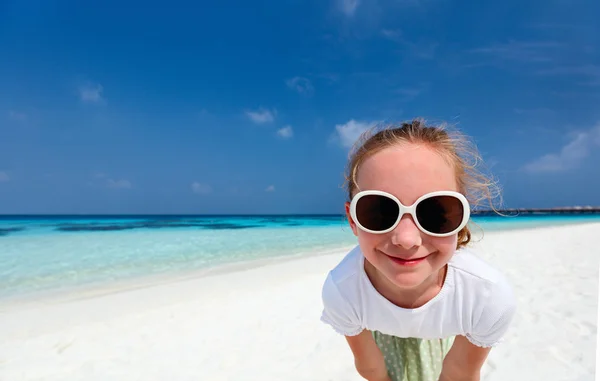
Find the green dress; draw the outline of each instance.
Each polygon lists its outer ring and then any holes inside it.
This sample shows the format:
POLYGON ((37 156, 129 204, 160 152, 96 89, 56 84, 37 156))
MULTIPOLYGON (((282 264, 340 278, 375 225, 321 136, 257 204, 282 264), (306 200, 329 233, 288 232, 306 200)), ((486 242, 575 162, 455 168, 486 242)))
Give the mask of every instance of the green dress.
POLYGON ((392 381, 437 381, 441 372, 443 361, 454 341, 454 337, 442 339, 433 339, 401 338, 394 336, 384 334, 374 330, 372 334, 385 359, 386 366, 390 377, 392 381))

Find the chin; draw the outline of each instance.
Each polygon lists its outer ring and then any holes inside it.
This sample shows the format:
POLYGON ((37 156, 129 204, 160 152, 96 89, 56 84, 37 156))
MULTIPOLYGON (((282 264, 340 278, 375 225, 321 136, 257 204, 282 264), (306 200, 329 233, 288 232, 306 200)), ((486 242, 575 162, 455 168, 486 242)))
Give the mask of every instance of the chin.
POLYGON ((427 278, 431 274, 424 274, 420 272, 396 273, 386 277, 395 285, 400 288, 408 289, 415 288, 422 284, 427 278))

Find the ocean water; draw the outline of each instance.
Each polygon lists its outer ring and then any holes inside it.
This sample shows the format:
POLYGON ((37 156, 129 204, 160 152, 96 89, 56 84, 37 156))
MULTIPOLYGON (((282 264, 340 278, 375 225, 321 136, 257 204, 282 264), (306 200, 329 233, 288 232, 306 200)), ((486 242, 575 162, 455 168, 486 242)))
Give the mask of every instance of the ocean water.
MULTIPOLYGON (((270 258, 281 258, 329 251, 355 245, 356 240, 342 215, 326 216, 108 216, 0 216, 0 299, 17 297, 90 285, 97 285, 155 275, 167 275, 213 268, 230 264, 270 258)), ((485 231, 591 222, 600 222, 600 215, 544 215, 512 217, 473 217, 471 221, 485 231)))

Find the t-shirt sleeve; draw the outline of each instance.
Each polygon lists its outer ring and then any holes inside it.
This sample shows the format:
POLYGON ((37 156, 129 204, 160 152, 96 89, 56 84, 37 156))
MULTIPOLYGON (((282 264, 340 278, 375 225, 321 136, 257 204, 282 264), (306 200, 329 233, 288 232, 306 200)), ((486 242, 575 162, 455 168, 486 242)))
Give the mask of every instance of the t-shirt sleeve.
POLYGON ((493 347, 501 343, 510 326, 516 311, 516 300, 511 285, 506 279, 502 278, 501 280, 493 284, 479 318, 474 324, 472 332, 468 333, 466 336, 471 343, 480 347, 493 347))
POLYGON ((347 336, 355 336, 363 331, 356 311, 353 307, 344 297, 339 290, 337 285, 329 274, 322 288, 322 293, 323 311, 321 317, 321 321, 331 326, 337 333, 347 336))

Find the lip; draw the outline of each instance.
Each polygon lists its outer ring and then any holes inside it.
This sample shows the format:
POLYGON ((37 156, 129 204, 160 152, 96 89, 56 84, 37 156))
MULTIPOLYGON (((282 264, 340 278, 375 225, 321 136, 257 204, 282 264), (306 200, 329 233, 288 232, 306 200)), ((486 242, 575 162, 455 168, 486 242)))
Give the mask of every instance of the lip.
POLYGON ((393 261, 393 262, 403 266, 415 266, 423 262, 429 255, 427 255, 423 257, 408 259, 404 259, 384 254, 385 255, 393 261))

